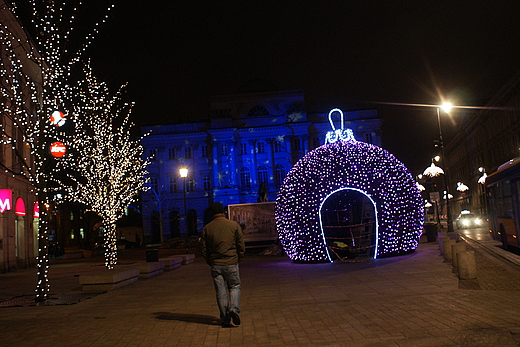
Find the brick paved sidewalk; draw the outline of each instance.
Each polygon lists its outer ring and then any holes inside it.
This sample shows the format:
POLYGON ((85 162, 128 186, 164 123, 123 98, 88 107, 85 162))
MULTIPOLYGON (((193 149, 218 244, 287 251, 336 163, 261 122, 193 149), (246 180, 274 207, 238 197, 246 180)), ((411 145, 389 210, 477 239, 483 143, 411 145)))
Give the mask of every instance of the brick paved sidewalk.
MULTIPOLYGON (((417 251, 409 255, 360 263, 318 264, 294 264, 284 257, 247 256, 240 268, 242 280, 242 326, 234 328, 221 328, 216 322, 218 313, 208 266, 198 258, 194 263, 72 305, 34 307, 12 307, 0 309, 0 338, 3 346, 364 346, 518 346, 520 341, 520 294, 517 289, 503 290, 481 288, 477 290, 460 289, 458 279, 441 256, 435 243, 421 243, 417 251)), ((79 285, 67 277, 54 285, 63 288, 79 285)), ((88 267, 96 264, 84 264, 69 271, 69 275, 88 267)))

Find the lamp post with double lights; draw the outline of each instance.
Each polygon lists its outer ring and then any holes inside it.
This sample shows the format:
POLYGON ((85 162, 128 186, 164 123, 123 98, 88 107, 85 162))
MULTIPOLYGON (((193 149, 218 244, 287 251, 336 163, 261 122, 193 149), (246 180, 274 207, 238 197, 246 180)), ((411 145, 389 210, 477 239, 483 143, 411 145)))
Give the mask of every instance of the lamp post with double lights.
POLYGON ((179 170, 180 177, 183 178, 183 192, 184 212, 185 236, 186 252, 187 253, 189 253, 189 237, 188 233, 187 216, 187 210, 186 189, 186 181, 188 174, 188 169, 184 167, 179 170))
MULTIPOLYGON (((439 136, 441 152, 443 162, 441 164, 445 171, 444 182, 445 189, 446 191, 445 195, 446 197, 450 196, 448 186, 449 176, 448 171, 446 165, 446 157, 444 154, 444 147, 441 123, 441 117, 440 113, 441 109, 447 113, 453 108, 460 109, 468 109, 479 110, 486 109, 507 110, 511 109, 507 107, 493 107, 471 106, 455 106, 450 103, 445 103, 442 105, 424 104, 402 103, 389 103, 383 102, 382 104, 398 106, 420 107, 435 108, 437 117, 439 132, 439 136)), ((453 226, 453 222, 450 205, 448 201, 447 202, 448 232, 454 232, 453 226)))

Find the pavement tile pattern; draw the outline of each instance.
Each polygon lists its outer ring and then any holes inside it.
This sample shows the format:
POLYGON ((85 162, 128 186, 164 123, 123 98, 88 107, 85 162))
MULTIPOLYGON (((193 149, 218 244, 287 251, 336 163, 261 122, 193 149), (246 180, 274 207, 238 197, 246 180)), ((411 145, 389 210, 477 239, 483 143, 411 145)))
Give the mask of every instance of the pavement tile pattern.
MULTIPOLYGON (((194 263, 73 304, 13 307, 0 307, 0 346, 6 346, 241 346, 469 346, 520 346, 520 266, 484 251, 480 243, 467 243, 476 250, 477 278, 471 286, 462 285, 448 262, 440 255, 437 243, 421 242, 417 251, 405 256, 351 263, 317 264, 296 264, 282 256, 247 255, 240 267, 242 283, 241 322, 240 327, 224 328, 219 325, 217 305, 209 268, 199 256, 194 263)), ((102 266, 102 259, 86 262, 57 262, 52 264, 50 274, 51 294, 81 294, 77 276, 102 266)), ((0 275, 0 301, 22 295, 30 295, 36 280, 35 269, 29 269, 0 275)), ((122 255, 120 262, 132 263, 122 255)))

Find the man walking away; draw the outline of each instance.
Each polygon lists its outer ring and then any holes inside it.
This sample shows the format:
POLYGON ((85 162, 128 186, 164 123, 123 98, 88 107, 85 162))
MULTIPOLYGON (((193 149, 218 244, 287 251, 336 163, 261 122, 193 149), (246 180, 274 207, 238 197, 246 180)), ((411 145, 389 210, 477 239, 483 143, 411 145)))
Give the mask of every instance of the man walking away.
POLYGON ((222 326, 227 327, 231 326, 231 320, 235 326, 240 325, 239 307, 240 301, 240 285, 239 268, 238 264, 244 256, 245 248, 242 230, 240 226, 235 222, 227 219, 224 214, 224 209, 221 203, 214 203, 209 206, 213 216, 212 221, 205 226, 202 233, 201 242, 201 248, 202 254, 205 260, 211 268, 211 273, 214 283, 218 307, 219 307, 222 326))

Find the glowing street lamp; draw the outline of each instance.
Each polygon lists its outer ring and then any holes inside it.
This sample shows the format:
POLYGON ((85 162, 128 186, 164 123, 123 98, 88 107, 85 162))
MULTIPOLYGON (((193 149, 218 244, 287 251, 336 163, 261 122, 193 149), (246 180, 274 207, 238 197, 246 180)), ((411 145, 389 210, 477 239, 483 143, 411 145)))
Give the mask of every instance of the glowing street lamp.
POLYGON ((443 169, 435 165, 432 160, 431 166, 427 167, 423 173, 423 175, 430 177, 436 177, 444 173, 443 169))
POLYGON ((188 231, 187 210, 187 205, 186 190, 187 192, 186 180, 188 176, 188 169, 186 168, 181 168, 179 171, 181 178, 183 178, 183 191, 184 211, 185 235, 186 252, 188 255, 189 251, 189 239, 188 231))
POLYGON ((188 175, 188 169, 186 168, 180 168, 179 173, 181 178, 183 178, 184 184, 183 190, 184 202, 184 213, 185 233, 186 252, 188 255, 189 251, 189 239, 188 234, 187 215, 187 211, 186 190, 186 179, 188 175))
POLYGON ((479 167, 478 171, 482 173, 482 176, 478 179, 478 183, 484 185, 486 181, 487 177, 487 175, 485 171, 485 168, 481 167, 479 167))
MULTIPOLYGON (((391 105, 423 107, 434 107, 436 110, 439 132, 439 143, 441 150, 441 158, 438 159, 443 161, 440 166, 445 168, 446 172, 444 172, 444 186, 448 196, 449 195, 448 180, 448 175, 447 168, 445 164, 445 159, 443 141, 442 129, 441 124, 440 113, 441 109, 447 113, 453 108, 479 108, 481 107, 462 106, 453 106, 452 103, 446 102, 441 105, 418 104, 392 103, 386 103, 391 105)), ((447 202, 446 209, 448 221, 448 232, 454 232, 450 205, 447 202)))
POLYGON ((484 167, 479 167, 478 171, 482 173, 482 175, 478 180, 478 184, 480 184, 482 188, 482 193, 480 196, 481 200, 480 204, 481 206, 481 215, 483 215, 487 214, 487 209, 488 211, 487 204, 487 191, 486 182, 487 176, 486 171, 484 167))
POLYGON ((464 192, 470 189, 469 188, 469 187, 463 183, 462 182, 458 182, 457 185, 457 191, 464 192))

